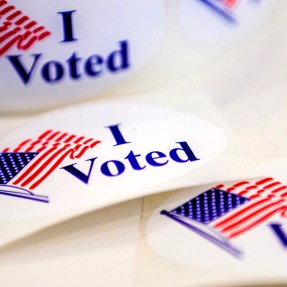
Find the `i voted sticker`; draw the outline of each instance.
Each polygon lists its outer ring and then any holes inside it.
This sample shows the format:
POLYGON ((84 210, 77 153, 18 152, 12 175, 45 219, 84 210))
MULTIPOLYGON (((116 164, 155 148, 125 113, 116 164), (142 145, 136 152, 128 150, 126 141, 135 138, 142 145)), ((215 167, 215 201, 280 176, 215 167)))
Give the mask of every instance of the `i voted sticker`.
POLYGON ((26 219, 33 219, 65 212, 75 214, 109 205, 114 203, 144 195, 146 190, 158 184, 188 173, 205 165, 220 155, 225 149, 227 142, 226 136, 220 128, 209 122, 196 116, 158 108, 127 103, 107 102, 77 107, 49 113, 25 128, 1 141, 0 166, 0 204, 1 214, 0 221, 4 222, 19 221, 26 219))
POLYGON ((186 267, 199 267, 211 271, 218 271, 241 276, 255 276, 254 278, 263 278, 286 277, 287 247, 287 187, 285 183, 270 177, 242 181, 205 187, 200 187, 182 191, 176 193, 161 204, 154 212, 147 224, 146 231, 146 239, 156 253, 170 261, 186 267))
POLYGON ((271 10, 273 5, 273 1, 255 0, 195 0, 191 1, 187 0, 182 0, 179 9, 179 16, 182 27, 192 40, 194 43, 215 46, 220 46, 228 44, 241 38, 256 28, 267 17, 271 10))
POLYGON ((54 105, 77 101, 93 96, 122 79, 126 77, 142 66, 155 51, 159 43, 164 30, 165 18, 165 10, 161 0, 146 0, 148 1, 130 0, 116 1, 112 0, 104 1, 92 1, 60 0, 52 3, 45 0, 18 1, 14 0, 0 0, 0 70, 1 76, 0 83, 2 90, 0 95, 1 105, 0 109, 9 111, 42 108, 47 108, 54 105))

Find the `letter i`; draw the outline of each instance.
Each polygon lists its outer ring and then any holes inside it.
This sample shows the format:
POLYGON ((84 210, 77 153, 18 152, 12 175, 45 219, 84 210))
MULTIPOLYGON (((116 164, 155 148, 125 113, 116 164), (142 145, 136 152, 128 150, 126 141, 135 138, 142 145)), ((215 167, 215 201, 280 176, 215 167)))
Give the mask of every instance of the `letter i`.
POLYGON ((63 28, 64 38, 61 42, 70 42, 78 40, 74 37, 73 29, 72 14, 77 11, 75 10, 71 10, 73 11, 69 11, 59 12, 57 13, 62 15, 63 24, 63 28))
POLYGON ((116 144, 114 146, 126 144, 130 143, 132 142, 127 142, 124 138, 119 128, 120 123, 116 125, 108 126, 105 128, 109 128, 116 142, 116 144))

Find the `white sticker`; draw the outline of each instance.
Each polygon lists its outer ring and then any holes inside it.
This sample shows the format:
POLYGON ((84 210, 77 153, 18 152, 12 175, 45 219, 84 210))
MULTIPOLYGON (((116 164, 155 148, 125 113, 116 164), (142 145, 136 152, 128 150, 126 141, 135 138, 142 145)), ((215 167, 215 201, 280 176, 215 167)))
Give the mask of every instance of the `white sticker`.
POLYGON ((0 85, 2 90, 0 97, 2 110, 17 110, 41 108, 47 108, 51 106, 83 99, 90 97, 126 77, 141 66, 156 50, 164 30, 165 18, 165 8, 161 0, 126 0, 120 1, 108 0, 92 1, 63 0, 52 3, 45 0, 34 0, 24 1, 9 0, 0 2, 1 25, 0 30, 0 68, 1 74, 0 85))
POLYGON ((247 276, 256 276, 252 278, 275 278, 286 277, 287 249, 287 186, 283 183, 270 177, 236 182, 212 186, 194 188, 178 192, 165 201, 154 212, 147 224, 146 231, 146 237, 149 244, 157 254, 170 261, 186 267, 198 267, 208 271, 228 272, 228 274, 247 276))
POLYGON ((267 16, 270 12, 274 2, 271 0, 266 1, 262 0, 182 0, 180 6, 179 15, 181 23, 184 29, 194 42, 197 43, 206 45, 219 46, 227 44, 241 38, 242 36, 255 29, 267 16))
POLYGON ((220 155, 225 149, 227 142, 226 137, 222 130, 213 124, 199 117, 174 111, 145 106, 141 106, 128 103, 106 102, 105 103, 91 104, 49 113, 25 128, 1 141, 0 166, 1 198, 0 202, 1 222, 21 221, 25 219, 38 219, 44 216, 69 212, 73 214, 110 205, 114 203, 144 195, 147 189, 202 167, 220 155))

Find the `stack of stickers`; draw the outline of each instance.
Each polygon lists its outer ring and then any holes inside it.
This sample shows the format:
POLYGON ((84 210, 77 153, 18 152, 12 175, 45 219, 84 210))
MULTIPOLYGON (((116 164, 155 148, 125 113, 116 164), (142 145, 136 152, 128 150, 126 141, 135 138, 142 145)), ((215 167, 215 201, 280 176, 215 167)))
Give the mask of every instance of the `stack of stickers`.
POLYGON ((287 40, 281 33, 286 22, 283 12, 287 7, 283 2, 252 0, 229 0, 135 1, 61 1, 52 5, 43 0, 19 3, 14 0, 0 0, 0 25, 1 112, 25 112, 58 108, 35 117, 30 115, 31 122, 17 130, 0 134, 0 243, 1 247, 49 226, 106 207, 136 198, 143 198, 136 255, 131 286, 209 286, 238 284, 287 283, 287 181, 286 140, 282 135, 286 130, 284 68, 277 69, 280 63, 287 63, 287 58, 272 55, 269 36, 273 38, 278 54, 286 50, 287 40), (275 92, 269 71, 260 71, 268 64, 278 78, 275 92), (89 99, 94 101, 78 104, 89 99), (78 103, 70 107, 62 106, 78 103))

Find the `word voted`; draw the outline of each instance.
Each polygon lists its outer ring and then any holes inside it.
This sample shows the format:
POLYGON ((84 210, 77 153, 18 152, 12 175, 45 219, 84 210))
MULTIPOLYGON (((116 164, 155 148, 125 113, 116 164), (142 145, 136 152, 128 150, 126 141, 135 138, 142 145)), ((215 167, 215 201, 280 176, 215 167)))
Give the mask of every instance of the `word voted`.
MULTIPOLYGON (((98 55, 97 54, 89 56, 87 59, 83 59, 74 52, 64 63, 57 60, 48 61, 43 63, 40 69, 40 74, 45 82, 49 84, 57 83, 68 77, 72 80, 80 80, 84 75, 95 78, 101 75, 106 70, 112 73, 127 69, 130 65, 129 60, 129 45, 128 41, 119 41, 119 49, 112 52, 106 56, 98 55)), ((38 69, 39 64, 41 64, 43 58, 43 54, 34 54, 30 56, 32 59, 30 67, 27 69, 22 61, 22 55, 17 55, 7 56, 7 58, 24 84, 26 85, 30 83, 38 69)))
MULTIPOLYGON (((178 163, 194 162, 199 160, 195 155, 189 146, 187 142, 183 141, 181 142, 177 142, 178 146, 170 150, 168 155, 160 151, 151 151, 145 155, 145 162, 141 159, 142 155, 135 152, 131 150, 128 154, 123 161, 115 160, 110 160, 100 164, 100 170, 102 174, 109 177, 113 177, 121 175, 126 169, 127 164, 131 169, 135 171, 139 171, 145 169, 148 165, 154 167, 158 167, 165 166, 171 160, 178 163)), ((72 164, 61 168, 69 173, 84 183, 88 184, 90 177, 92 171, 97 157, 96 157, 85 160, 89 162, 89 170, 87 174, 84 173, 76 167, 77 163, 72 164)), ((124 138, 119 128, 119 123, 118 125, 108 126, 108 127, 117 143, 113 146, 117 146, 125 144, 129 144, 132 142, 127 142, 124 138)))

